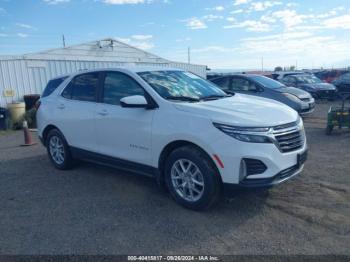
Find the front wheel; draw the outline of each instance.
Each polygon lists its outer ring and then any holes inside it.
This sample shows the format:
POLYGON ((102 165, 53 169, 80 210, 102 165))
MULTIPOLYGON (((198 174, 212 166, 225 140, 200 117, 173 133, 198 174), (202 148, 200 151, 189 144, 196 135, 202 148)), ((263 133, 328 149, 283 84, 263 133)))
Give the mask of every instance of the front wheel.
POLYGON ((219 198, 221 190, 221 180, 218 172, 211 159, 203 152, 195 147, 190 146, 186 146, 177 149, 172 152, 166 161, 165 168, 165 181, 170 192, 175 201, 187 208, 198 210, 206 209, 213 205, 219 198))
POLYGON ((57 169, 63 170, 70 169, 73 165, 73 159, 71 155, 69 147, 64 137, 61 132, 56 129, 52 129, 49 133, 46 140, 46 145, 48 154, 51 161, 57 169))

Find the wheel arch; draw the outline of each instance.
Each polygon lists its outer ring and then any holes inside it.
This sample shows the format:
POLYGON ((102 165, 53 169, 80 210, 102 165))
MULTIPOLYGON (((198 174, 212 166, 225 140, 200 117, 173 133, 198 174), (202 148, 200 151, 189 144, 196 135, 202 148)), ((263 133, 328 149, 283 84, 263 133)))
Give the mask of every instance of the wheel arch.
POLYGON ((62 133, 58 127, 54 125, 50 124, 48 125, 44 128, 44 129, 42 133, 42 140, 45 147, 46 145, 46 140, 48 135, 51 130, 56 129, 60 132, 62 133))
POLYGON ((186 146, 191 146, 196 148, 206 155, 211 162, 216 171, 216 175, 218 175, 222 183, 222 181, 221 174, 214 160, 207 151, 198 145, 192 142, 185 140, 176 140, 171 142, 170 142, 164 147, 159 156, 158 163, 158 170, 159 170, 158 174, 157 181, 159 184, 164 186, 164 172, 165 162, 167 158, 175 149, 186 146))

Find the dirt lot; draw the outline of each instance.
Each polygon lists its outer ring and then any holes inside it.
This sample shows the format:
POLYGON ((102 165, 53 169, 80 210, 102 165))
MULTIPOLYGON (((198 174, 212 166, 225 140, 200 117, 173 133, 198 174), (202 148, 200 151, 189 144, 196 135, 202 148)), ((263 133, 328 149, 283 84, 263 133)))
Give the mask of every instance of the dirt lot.
POLYGON ((152 179, 91 164, 83 163, 73 170, 66 172, 55 170, 47 159, 45 149, 40 145, 24 148, 18 146, 22 141, 22 133, 16 132, 0 135, 0 254, 204 254, 350 254, 350 194, 350 132, 328 136, 324 134, 326 112, 329 107, 328 103, 323 102, 317 106, 316 112, 310 117, 305 118, 305 122, 310 152, 303 174, 284 184, 266 191, 245 191, 234 194, 232 198, 226 198, 215 208, 203 213, 189 211, 177 205, 166 193, 160 192, 152 179))

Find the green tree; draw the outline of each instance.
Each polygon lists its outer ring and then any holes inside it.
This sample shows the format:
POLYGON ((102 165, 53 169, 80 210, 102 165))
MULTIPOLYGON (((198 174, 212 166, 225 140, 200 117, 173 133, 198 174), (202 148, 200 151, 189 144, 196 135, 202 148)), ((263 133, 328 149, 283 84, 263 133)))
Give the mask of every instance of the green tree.
POLYGON ((274 71, 283 71, 283 68, 280 66, 276 66, 278 67, 275 67, 274 71))

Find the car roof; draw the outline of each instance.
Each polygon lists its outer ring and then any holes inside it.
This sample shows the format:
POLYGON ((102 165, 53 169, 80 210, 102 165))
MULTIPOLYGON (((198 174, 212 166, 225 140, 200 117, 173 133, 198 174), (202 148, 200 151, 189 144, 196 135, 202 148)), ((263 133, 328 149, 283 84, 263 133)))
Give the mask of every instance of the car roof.
POLYGON ((210 79, 213 80, 225 77, 233 77, 231 76, 239 77, 243 77, 247 78, 259 76, 263 76, 265 75, 253 74, 234 73, 232 74, 228 74, 220 76, 218 76, 214 78, 210 79))
POLYGON ((55 77, 50 79, 50 81, 68 77, 75 76, 82 74, 95 72, 106 71, 116 71, 125 70, 131 72, 137 73, 141 72, 168 71, 185 71, 177 68, 166 67, 154 66, 125 66, 123 67, 106 68, 86 69, 81 69, 78 71, 74 72, 70 74, 66 74, 58 76, 55 77))
POLYGON ((74 76, 75 75, 92 72, 109 71, 116 71, 125 70, 131 72, 137 73, 142 72, 163 71, 183 71, 183 70, 175 68, 168 67, 152 66, 123 66, 123 67, 103 68, 90 69, 86 70, 81 70, 77 72, 74 73, 74 76))

